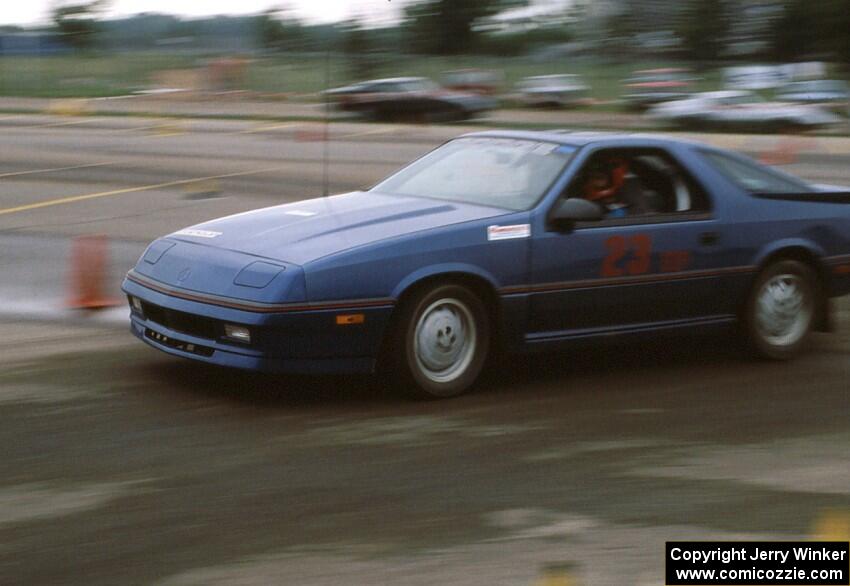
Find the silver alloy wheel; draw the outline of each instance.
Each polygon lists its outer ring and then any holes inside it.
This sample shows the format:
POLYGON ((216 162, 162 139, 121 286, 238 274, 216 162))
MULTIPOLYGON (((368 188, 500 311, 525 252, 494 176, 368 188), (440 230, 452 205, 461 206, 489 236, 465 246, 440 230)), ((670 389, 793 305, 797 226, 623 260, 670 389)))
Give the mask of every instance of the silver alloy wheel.
POLYGON ((814 312, 812 300, 801 277, 793 274, 781 274, 772 277, 763 284, 757 295, 755 322, 759 335, 769 344, 775 347, 787 347, 797 343, 808 331, 814 312))
POLYGON ((421 314, 416 325, 414 335, 414 353, 419 371, 429 380, 438 383, 448 383, 462 376, 474 359, 477 343, 477 329, 472 312, 463 302, 454 298, 445 298, 436 301, 428 306, 421 314))

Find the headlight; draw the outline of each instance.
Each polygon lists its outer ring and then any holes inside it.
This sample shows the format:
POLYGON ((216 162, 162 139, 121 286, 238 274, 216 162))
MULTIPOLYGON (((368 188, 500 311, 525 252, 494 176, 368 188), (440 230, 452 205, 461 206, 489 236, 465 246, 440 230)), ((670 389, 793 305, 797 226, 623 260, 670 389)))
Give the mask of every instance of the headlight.
POLYGON ((250 331, 247 327, 233 324, 225 324, 224 328, 225 330, 225 337, 241 343, 247 344, 251 344, 251 335, 250 331))
POLYGON ((143 315, 143 308, 142 303, 140 299, 134 296, 130 296, 130 303, 132 310, 141 315, 143 315))

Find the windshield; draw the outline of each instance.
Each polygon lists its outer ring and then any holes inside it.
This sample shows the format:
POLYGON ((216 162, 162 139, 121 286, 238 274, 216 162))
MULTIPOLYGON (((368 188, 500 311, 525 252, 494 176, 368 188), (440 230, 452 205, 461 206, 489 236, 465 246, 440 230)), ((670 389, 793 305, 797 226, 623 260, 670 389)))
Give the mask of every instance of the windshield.
POLYGON ((577 79, 575 75, 560 75, 558 76, 549 76, 545 77, 529 78, 523 81, 521 85, 528 88, 544 88, 562 85, 572 85, 576 83, 577 79))
POLYGON ((666 73, 664 74, 654 74, 638 75, 634 76, 627 81, 630 83, 653 83, 676 82, 683 83, 688 81, 687 77, 683 75, 674 73, 666 73))
POLYGON ((492 72, 482 71, 462 71, 460 72, 449 72, 444 75, 444 78, 451 83, 488 83, 496 81, 496 76, 492 72))
POLYGON ((741 105, 758 104, 763 102, 756 94, 741 93, 739 94, 735 94, 719 97, 717 101, 723 105, 732 106, 741 105))
POLYGON ((406 196, 424 197, 483 205, 519 211, 531 208, 545 193, 562 171, 574 152, 575 148, 552 143, 527 140, 475 137, 454 140, 439 148, 374 187, 371 191, 406 196))
POLYGON ((842 81, 824 80, 819 81, 805 82, 797 82, 788 86, 794 91, 829 91, 842 92, 847 90, 847 86, 842 81))
POLYGON ((418 79, 414 80, 409 80, 397 83, 398 87, 403 91, 416 92, 433 91, 439 89, 439 86, 433 81, 426 79, 418 79))

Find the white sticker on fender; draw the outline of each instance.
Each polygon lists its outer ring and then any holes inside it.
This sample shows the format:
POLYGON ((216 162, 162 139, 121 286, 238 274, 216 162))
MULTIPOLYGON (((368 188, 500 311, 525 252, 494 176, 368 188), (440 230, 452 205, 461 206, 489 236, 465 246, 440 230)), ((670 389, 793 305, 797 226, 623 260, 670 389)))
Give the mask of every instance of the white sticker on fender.
POLYGON ((309 211, 303 210, 290 210, 285 212, 286 215, 289 215, 301 217, 311 217, 316 215, 316 212, 309 211))
POLYGON ((192 229, 184 229, 175 233, 175 235, 179 235, 196 237, 203 238, 215 238, 221 235, 221 232, 217 232, 204 230, 192 229))
POLYGON ((530 237, 531 233, 530 224, 517 224, 519 225, 497 226, 489 226, 487 232, 488 240, 491 241, 526 238, 530 237))

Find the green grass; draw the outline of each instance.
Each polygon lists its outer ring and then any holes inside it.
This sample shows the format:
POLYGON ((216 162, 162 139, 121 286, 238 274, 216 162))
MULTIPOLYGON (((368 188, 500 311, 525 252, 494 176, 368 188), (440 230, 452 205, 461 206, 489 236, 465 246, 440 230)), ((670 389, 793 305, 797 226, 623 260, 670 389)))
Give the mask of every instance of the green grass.
MULTIPOLYGON (((400 55, 381 59, 370 77, 425 76, 438 81, 444 72, 463 68, 477 68, 501 71, 504 77, 503 89, 508 92, 523 78, 528 76, 564 73, 580 74, 591 87, 591 97, 601 101, 615 101, 622 92, 622 81, 636 69, 683 66, 674 62, 646 62, 638 64, 606 63, 583 60, 554 62, 539 62, 524 58, 470 57, 416 57, 400 55)), ((326 62, 320 56, 296 61, 284 58, 274 58, 253 64, 250 77, 250 88, 264 92, 314 93, 325 88, 326 62)), ((331 85, 340 85, 357 81, 343 59, 335 59, 332 64, 331 85)), ((699 89, 712 89, 720 86, 720 72, 713 72, 698 83, 699 89)))
POLYGON ((13 57, 0 57, 0 95, 8 96, 64 98, 77 97, 96 97, 125 95, 134 91, 151 87, 150 81, 153 73, 165 69, 181 69, 195 66, 196 60, 189 57, 173 57, 151 54, 131 54, 101 57, 97 56, 13 57))
MULTIPOLYGON (((86 98, 122 95, 155 87, 154 78, 163 71, 204 68, 209 59, 199 56, 152 53, 136 53, 82 56, 22 57, 0 57, 0 95, 21 97, 86 98)), ((378 58, 371 77, 424 76, 438 80, 444 71, 473 67, 503 71, 504 87, 509 91, 522 77, 559 73, 579 73, 592 87, 592 97, 602 101, 614 100, 621 94, 621 81, 635 69, 678 65, 670 62, 649 62, 638 64, 609 64, 586 61, 537 62, 524 58, 469 57, 445 58, 395 55, 378 58)), ((314 94, 326 88, 327 58, 320 55, 301 56, 285 56, 254 59, 246 70, 245 89, 263 94, 314 94)), ((345 57, 335 56, 330 59, 330 86, 337 86, 357 81, 345 57)), ((709 88, 719 84, 719 74, 711 74, 700 85, 709 88)))
MULTIPOLYGON (((163 72, 192 70, 203 73, 213 56, 140 52, 97 55, 34 57, 0 57, 0 96, 63 98, 89 98, 124 95, 157 87, 156 79, 162 77, 163 72)), ((519 80, 527 76, 563 73, 577 73, 591 86, 591 98, 604 103, 593 107, 600 110, 616 110, 618 106, 609 103, 616 101, 623 91, 622 81, 637 69, 688 66, 674 61, 646 61, 638 63, 618 63, 565 58, 555 61, 541 62, 526 58, 468 56, 452 57, 426 57, 397 54, 387 54, 375 59, 375 66, 368 77, 423 76, 438 80, 444 72, 457 69, 476 68, 501 71, 504 79, 502 90, 508 94, 519 80)), ((286 55, 252 59, 245 72, 244 89, 264 95, 293 94, 309 99, 328 86, 328 66, 331 87, 358 81, 345 56, 334 55, 329 59, 322 55, 286 55)), ((698 75, 697 90, 707 91, 722 87, 721 70, 715 69, 698 75)))

